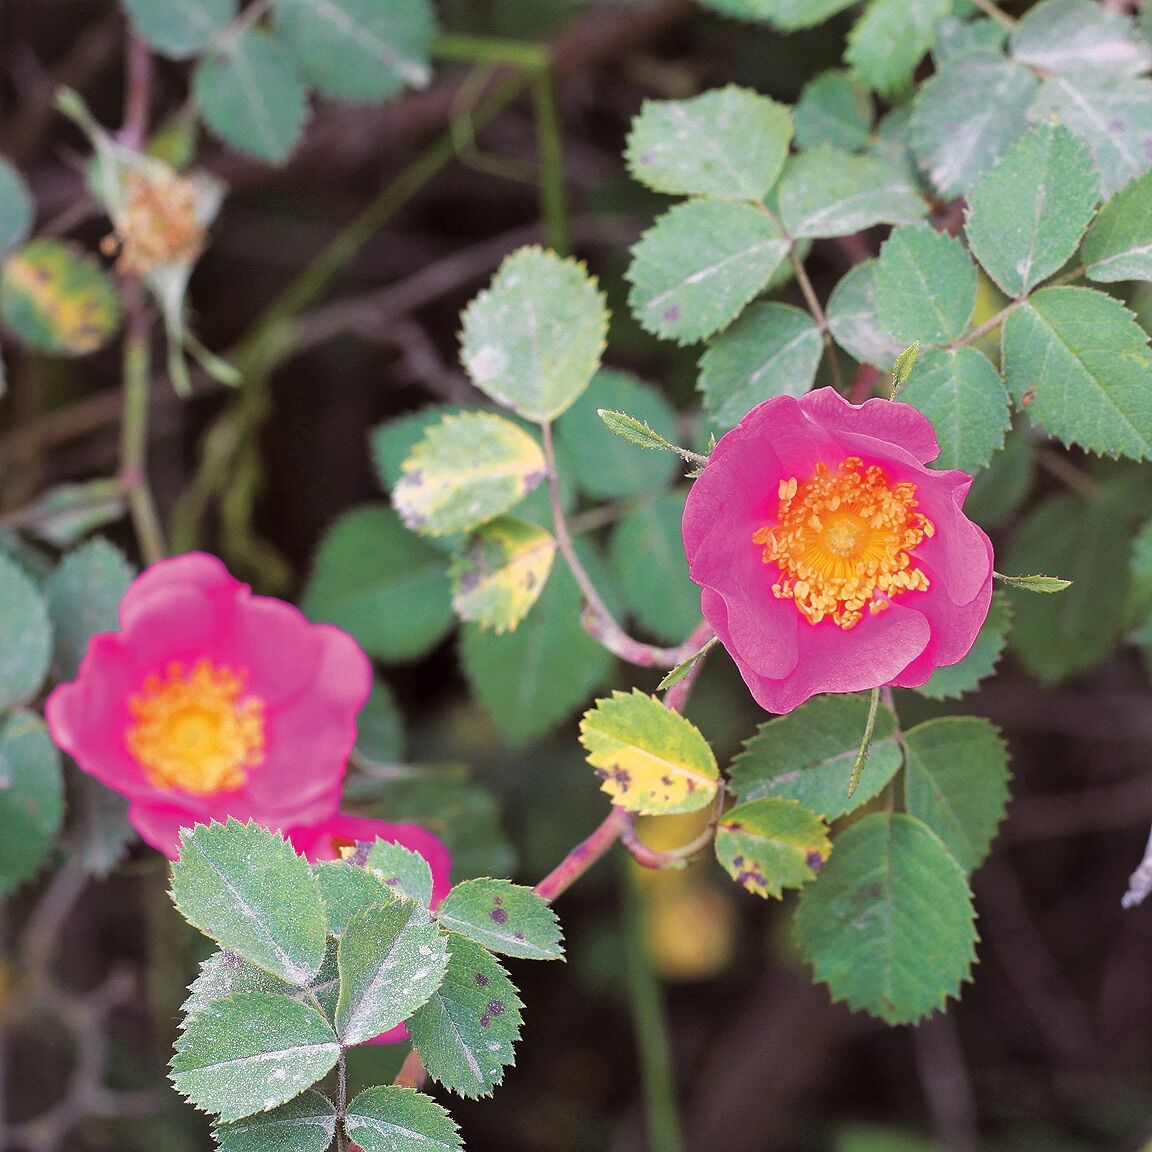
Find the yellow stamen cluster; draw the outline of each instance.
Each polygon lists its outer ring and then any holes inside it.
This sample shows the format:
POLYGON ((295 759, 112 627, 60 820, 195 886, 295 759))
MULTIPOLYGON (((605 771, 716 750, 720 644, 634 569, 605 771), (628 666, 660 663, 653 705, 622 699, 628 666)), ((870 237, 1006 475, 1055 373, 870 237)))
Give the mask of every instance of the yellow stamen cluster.
POLYGON ((197 191, 194 183, 173 173, 166 174, 135 169, 126 175, 124 189, 125 206, 114 235, 107 237, 102 246, 108 256, 120 249, 116 267, 122 274, 145 275, 161 265, 171 263, 191 263, 201 254, 206 235, 197 217, 197 191))
POLYGON ((204 658, 188 672, 181 663, 169 664, 163 675, 153 673, 146 678, 141 690, 129 698, 129 710, 134 720, 125 733, 126 746, 152 783, 164 789, 177 789, 200 796, 237 789, 247 780, 248 770, 262 763, 265 743, 264 701, 244 694, 244 676, 204 658))
POLYGON ((910 552, 936 531, 933 523, 916 510, 916 485, 905 481, 890 486, 882 469, 875 465, 865 467, 860 457, 847 457, 833 473, 824 462, 817 465, 814 477, 802 483, 795 477, 779 482, 778 524, 759 529, 752 539, 763 546, 763 562, 777 565, 782 579, 771 588, 776 598, 793 600, 798 611, 814 625, 828 617, 845 631, 862 621, 865 609, 873 616, 888 607, 890 597, 912 591, 926 591, 930 583, 925 573, 914 565, 910 552))

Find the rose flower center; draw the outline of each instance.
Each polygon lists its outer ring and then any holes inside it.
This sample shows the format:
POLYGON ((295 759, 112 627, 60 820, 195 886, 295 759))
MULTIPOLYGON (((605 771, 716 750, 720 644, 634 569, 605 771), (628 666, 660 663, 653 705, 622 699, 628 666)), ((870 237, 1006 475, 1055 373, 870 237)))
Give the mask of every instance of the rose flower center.
POLYGON ((817 464, 814 476, 801 483, 795 476, 779 482, 778 524, 757 529, 752 541, 763 546, 762 561, 778 566, 781 578, 771 589, 778 599, 792 599, 798 611, 814 625, 826 618, 848 631, 862 620, 865 609, 873 616, 887 607, 892 596, 929 589, 928 576, 915 566, 910 552, 935 531, 933 523, 916 510, 916 485, 908 481, 890 485, 880 466, 865 466, 859 457, 847 457, 833 473, 825 463, 817 464))
POLYGON ((128 749, 153 784, 164 789, 178 789, 201 796, 236 789, 245 782, 249 770, 262 762, 265 743, 264 701, 244 693, 244 675, 203 658, 188 672, 181 663, 169 664, 164 674, 149 674, 140 690, 128 699, 133 720, 125 735, 128 749))

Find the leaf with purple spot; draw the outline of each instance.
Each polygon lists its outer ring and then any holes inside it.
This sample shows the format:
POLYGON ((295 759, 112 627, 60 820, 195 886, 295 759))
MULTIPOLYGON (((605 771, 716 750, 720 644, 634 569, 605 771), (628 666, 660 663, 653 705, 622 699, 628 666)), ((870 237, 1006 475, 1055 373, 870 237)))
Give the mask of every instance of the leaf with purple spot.
POLYGON ((546 960, 562 958, 561 929, 557 918, 547 902, 530 889, 502 879, 479 878, 457 885, 444 900, 436 914, 441 925, 448 930, 484 946, 494 952, 517 957, 546 960))

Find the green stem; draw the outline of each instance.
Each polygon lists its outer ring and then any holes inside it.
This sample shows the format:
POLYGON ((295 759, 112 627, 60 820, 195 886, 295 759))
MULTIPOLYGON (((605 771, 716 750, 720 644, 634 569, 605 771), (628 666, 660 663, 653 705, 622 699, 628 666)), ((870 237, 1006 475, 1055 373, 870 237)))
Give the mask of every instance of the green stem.
POLYGON ((569 250, 569 235, 563 165, 562 137, 556 103, 554 82, 550 68, 545 67, 538 72, 533 82, 533 97, 538 149, 541 212, 546 242, 550 248, 564 256, 569 250))
POLYGON ((650 1152, 681 1152, 683 1144, 676 1100, 675 1077, 661 985, 653 965, 646 934, 646 903, 636 878, 625 863, 624 868, 627 967, 631 1009, 648 1124, 650 1152))
POLYGON ((525 71, 534 72, 549 67, 550 55, 546 46, 529 42, 491 37, 483 37, 458 34, 441 34, 434 38, 432 45, 432 54, 441 58, 476 63, 505 64, 517 67, 525 71))

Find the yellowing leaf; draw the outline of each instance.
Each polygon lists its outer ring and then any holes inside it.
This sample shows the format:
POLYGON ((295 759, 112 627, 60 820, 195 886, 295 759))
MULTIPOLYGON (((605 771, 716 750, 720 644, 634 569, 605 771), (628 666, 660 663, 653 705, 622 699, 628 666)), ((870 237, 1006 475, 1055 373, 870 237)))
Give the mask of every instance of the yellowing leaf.
POLYGON ((818 814, 795 801, 781 798, 767 798, 746 803, 731 809, 718 824, 715 848, 718 860, 734 879, 752 894, 781 898, 783 888, 804 886, 823 867, 832 846, 827 834, 827 826, 818 814))
POLYGON ((515 628, 536 602, 549 576, 557 544, 546 530, 528 522, 505 516, 492 521, 479 529, 455 559, 451 571, 453 579, 453 607, 461 618, 493 629, 498 633, 515 628))
POLYGON ((656 815, 690 811, 704 807, 712 800, 718 785, 718 769, 714 754, 701 732, 682 716, 665 708, 657 699, 634 689, 632 693, 614 692, 612 698, 599 700, 581 719, 580 738, 602 782, 602 790, 610 795, 614 804, 636 813, 656 815))
POLYGON ((393 491, 393 504, 409 528, 433 536, 469 531, 508 510, 530 492, 546 474, 543 455, 538 444, 515 424, 491 413, 474 411, 445 416, 439 423, 429 428, 402 465, 402 475, 393 491))

